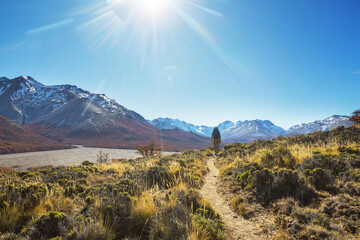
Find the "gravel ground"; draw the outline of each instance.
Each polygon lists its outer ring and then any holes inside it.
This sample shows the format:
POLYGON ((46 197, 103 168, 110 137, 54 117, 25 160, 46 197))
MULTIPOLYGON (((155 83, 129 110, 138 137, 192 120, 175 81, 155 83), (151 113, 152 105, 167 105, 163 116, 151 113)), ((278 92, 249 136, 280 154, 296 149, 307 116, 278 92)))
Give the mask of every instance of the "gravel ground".
MULTIPOLYGON (((78 146, 80 148, 61 150, 35 152, 8 154, 0 155, 0 166, 10 168, 19 171, 27 170, 29 167, 46 166, 50 165, 55 166, 64 166, 80 164, 86 160, 96 163, 97 155, 100 150, 105 153, 108 153, 111 159, 120 159, 118 158, 130 159, 142 156, 136 152, 138 150, 122 149, 91 148, 78 146)), ((163 152, 162 155, 169 155, 175 152, 163 152)))

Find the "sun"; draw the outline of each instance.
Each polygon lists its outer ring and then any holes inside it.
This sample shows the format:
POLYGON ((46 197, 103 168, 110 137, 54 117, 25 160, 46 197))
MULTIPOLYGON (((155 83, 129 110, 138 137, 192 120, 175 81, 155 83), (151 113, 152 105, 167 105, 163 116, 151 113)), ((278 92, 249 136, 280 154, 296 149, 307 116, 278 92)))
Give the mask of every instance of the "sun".
POLYGON ((172 2, 176 1, 174 0, 133 0, 136 1, 137 5, 142 12, 156 17, 157 16, 163 14, 167 12, 171 6, 172 2))

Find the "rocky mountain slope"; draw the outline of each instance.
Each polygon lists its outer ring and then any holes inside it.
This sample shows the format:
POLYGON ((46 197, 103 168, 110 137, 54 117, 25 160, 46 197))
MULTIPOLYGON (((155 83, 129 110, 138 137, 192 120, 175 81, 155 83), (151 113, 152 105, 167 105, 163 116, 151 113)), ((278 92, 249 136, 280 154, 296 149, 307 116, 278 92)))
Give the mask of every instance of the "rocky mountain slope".
POLYGON ((209 143, 209 139, 189 132, 175 130, 161 131, 148 123, 142 116, 135 112, 128 109, 102 94, 96 94, 82 89, 72 85, 66 85, 46 86, 29 77, 23 76, 14 79, 0 78, 0 114, 21 125, 30 130, 64 143, 79 144, 84 144, 89 146, 127 148, 134 148, 141 144, 145 144, 152 140, 162 144, 165 149, 170 150, 179 150, 187 148, 198 148, 207 146, 209 143))
POLYGON ((24 129, 15 123, 9 120, 4 117, 0 116, 0 154, 8 153, 12 153, 32 151, 36 151, 51 150, 71 148, 71 146, 63 144, 57 142, 37 134, 24 129))

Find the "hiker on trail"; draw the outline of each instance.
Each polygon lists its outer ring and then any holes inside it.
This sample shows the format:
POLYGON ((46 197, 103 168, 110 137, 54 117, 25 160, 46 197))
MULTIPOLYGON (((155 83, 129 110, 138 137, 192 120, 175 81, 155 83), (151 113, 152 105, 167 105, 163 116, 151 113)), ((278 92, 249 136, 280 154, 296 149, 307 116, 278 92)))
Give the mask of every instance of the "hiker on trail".
POLYGON ((218 155, 219 151, 219 147, 221 142, 221 137, 220 132, 216 126, 213 130, 211 138, 211 140, 213 143, 215 151, 215 155, 218 155))

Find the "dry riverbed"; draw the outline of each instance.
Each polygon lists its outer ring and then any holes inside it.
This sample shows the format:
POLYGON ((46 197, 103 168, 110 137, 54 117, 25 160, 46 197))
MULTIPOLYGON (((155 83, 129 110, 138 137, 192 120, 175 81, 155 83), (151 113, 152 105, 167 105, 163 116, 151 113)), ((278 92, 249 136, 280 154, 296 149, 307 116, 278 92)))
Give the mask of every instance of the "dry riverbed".
MULTIPOLYGON (((46 166, 50 165, 53 166, 64 166, 80 164, 86 160, 92 162, 96 162, 98 154, 100 150, 104 153, 108 153, 111 160, 112 159, 130 159, 140 157, 141 155, 137 153, 137 150, 123 149, 115 149, 95 148, 91 148, 79 146, 78 148, 62 150, 58 150, 37 152, 32 152, 0 155, 0 167, 4 167, 11 168, 15 170, 20 171, 26 170, 31 167, 46 166)), ((163 152, 162 155, 169 155, 175 152, 163 152)))

